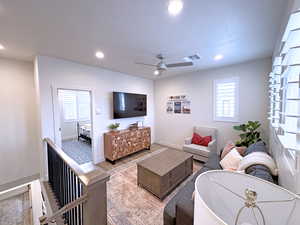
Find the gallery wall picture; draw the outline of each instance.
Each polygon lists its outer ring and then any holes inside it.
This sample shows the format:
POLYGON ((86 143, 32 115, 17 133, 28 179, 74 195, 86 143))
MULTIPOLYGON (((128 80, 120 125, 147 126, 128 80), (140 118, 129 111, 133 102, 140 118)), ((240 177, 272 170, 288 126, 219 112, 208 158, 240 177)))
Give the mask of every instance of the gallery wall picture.
POLYGON ((169 97, 167 103, 167 107, 166 112, 169 114, 174 114, 172 113, 179 114, 190 114, 191 112, 191 103, 187 96, 188 95, 175 95, 169 97))
POLYGON ((181 101, 175 101, 174 104, 174 113, 180 114, 182 112, 181 107, 181 101))
POLYGON ((174 108, 174 102, 172 101, 168 101, 167 104, 167 113, 171 114, 172 112, 173 114, 174 108))
POLYGON ((183 101, 182 104, 182 113, 185 114, 190 114, 191 113, 190 102, 191 101, 183 101))

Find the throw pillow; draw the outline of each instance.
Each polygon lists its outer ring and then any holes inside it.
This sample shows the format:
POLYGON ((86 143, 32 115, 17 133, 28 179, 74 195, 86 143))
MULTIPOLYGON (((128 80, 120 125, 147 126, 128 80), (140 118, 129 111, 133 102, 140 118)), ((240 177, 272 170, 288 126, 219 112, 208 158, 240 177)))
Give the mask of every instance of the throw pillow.
POLYGON ((234 144, 230 143, 226 144, 226 145, 223 150, 221 155, 221 159, 222 159, 236 146, 234 144))
POLYGON ((237 170, 239 167, 240 163, 243 158, 235 148, 234 148, 220 161, 220 165, 221 165, 223 169, 232 170, 237 170))
POLYGON ((211 136, 207 136, 203 137, 196 133, 194 133, 193 136, 192 140, 192 144, 200 145, 205 146, 207 147, 210 142, 212 141, 212 137, 211 136))
POLYGON ((204 138, 203 136, 200 142, 200 145, 205 146, 207 147, 210 142, 212 141, 212 137, 210 136, 205 136, 204 138))
POLYGON ((238 152, 239 152, 241 156, 244 156, 245 152, 247 148, 248 147, 242 146, 240 147, 235 147, 238 152))
POLYGON ((202 137, 196 133, 194 133, 193 136, 192 140, 192 144, 200 145, 200 144, 202 137))

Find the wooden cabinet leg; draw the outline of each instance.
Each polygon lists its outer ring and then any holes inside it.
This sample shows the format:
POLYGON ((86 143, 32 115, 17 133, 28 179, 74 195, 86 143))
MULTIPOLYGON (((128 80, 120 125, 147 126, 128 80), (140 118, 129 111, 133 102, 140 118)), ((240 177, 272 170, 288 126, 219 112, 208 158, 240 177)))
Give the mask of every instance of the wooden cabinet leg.
POLYGON ((109 162, 114 165, 115 165, 115 161, 112 161, 108 159, 105 160, 109 162))

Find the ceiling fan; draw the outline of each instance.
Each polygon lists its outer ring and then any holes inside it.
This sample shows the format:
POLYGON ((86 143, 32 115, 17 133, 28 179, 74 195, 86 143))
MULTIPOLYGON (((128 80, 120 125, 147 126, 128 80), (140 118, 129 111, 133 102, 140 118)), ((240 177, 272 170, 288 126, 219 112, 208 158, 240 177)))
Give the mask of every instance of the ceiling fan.
POLYGON ((149 64, 140 62, 136 62, 136 64, 148 66, 155 67, 156 69, 153 74, 157 76, 160 75, 169 68, 184 67, 188 66, 192 66, 194 65, 193 61, 195 60, 199 60, 200 58, 201 57, 197 54, 186 57, 184 57, 184 60, 186 61, 175 63, 173 63, 169 64, 165 62, 165 57, 161 54, 159 54, 155 57, 160 61, 156 64, 149 64))

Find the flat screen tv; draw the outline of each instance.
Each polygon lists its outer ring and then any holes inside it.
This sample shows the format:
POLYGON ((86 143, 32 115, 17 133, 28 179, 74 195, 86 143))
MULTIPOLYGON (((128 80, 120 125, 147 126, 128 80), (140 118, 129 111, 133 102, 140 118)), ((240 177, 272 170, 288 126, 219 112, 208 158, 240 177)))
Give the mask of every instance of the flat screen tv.
POLYGON ((135 117, 139 117, 146 116, 147 114, 147 95, 118 92, 113 92, 113 118, 115 119, 124 118, 135 117))

